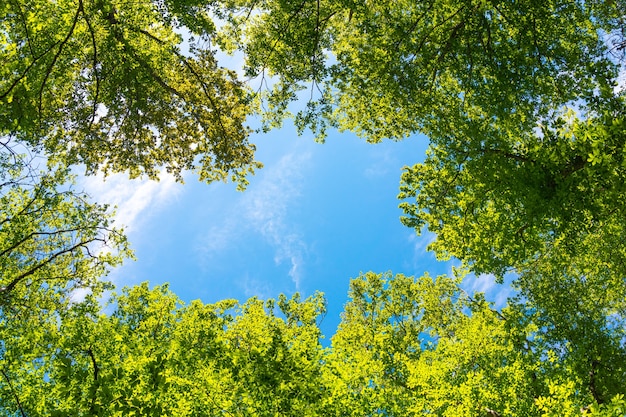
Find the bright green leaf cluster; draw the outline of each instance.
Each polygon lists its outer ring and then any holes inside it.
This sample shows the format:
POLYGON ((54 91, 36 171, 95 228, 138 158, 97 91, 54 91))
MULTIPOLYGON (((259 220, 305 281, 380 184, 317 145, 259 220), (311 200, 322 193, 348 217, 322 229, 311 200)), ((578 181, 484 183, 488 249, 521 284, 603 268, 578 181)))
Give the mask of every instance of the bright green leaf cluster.
MULTIPOLYGON (((278 304, 283 318, 277 317, 273 302, 265 303, 253 298, 243 305, 227 300, 211 305, 205 305, 197 301, 185 306, 166 286, 149 289, 146 283, 129 289, 114 298, 115 308, 112 314, 102 314, 93 298, 74 306, 61 322, 50 346, 40 346, 38 361, 45 370, 36 376, 29 372, 28 390, 14 391, 24 413, 29 415, 178 416, 247 415, 253 416, 284 415, 296 416, 319 415, 315 406, 322 393, 319 381, 322 353, 316 321, 325 308, 319 294, 301 302, 298 298, 281 299, 278 304)), ((3 411, 13 413, 19 408, 7 390, 3 396, 3 411)), ((27 383, 16 374, 7 372, 7 380, 14 386, 27 383)))
POLYGON ((150 289, 146 283, 127 289, 112 299, 113 311, 104 315, 94 297, 73 305, 54 325, 39 332, 48 341, 31 347, 31 366, 21 371, 4 363, 0 394, 2 411, 10 415, 100 415, 104 416, 149 415, 206 416, 222 415, 273 416, 352 416, 375 415, 411 416, 422 415, 457 416, 619 416, 624 404, 621 384, 606 385, 611 377, 624 381, 626 361, 625 346, 615 346, 608 363, 603 356, 579 356, 581 344, 596 344, 598 353, 623 336, 623 329, 607 328, 594 339, 580 335, 580 323, 568 322, 550 312, 539 313, 527 304, 513 302, 499 312, 479 293, 469 295, 460 288, 461 275, 417 278, 368 272, 353 280, 341 323, 328 348, 321 347, 318 323, 325 310, 324 299, 319 293, 302 301, 298 295, 263 302, 253 297, 242 305, 231 299, 208 305, 195 301, 185 306, 165 285, 150 289))

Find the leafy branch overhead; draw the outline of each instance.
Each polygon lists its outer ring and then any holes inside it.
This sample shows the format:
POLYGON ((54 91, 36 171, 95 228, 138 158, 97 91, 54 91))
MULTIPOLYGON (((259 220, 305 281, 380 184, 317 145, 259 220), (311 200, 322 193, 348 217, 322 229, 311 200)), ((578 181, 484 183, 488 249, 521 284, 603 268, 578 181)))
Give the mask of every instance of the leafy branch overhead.
POLYGON ((499 1, 447 0, 384 2, 290 1, 234 1, 227 4, 230 14, 220 40, 223 47, 243 51, 247 76, 274 76, 275 84, 266 91, 267 119, 271 124, 281 120, 292 101, 305 100, 308 104, 296 117, 296 126, 313 129, 323 136, 326 126, 349 130, 373 142, 424 133, 431 144, 425 161, 403 171, 400 196, 404 223, 419 233, 426 228, 437 235, 431 247, 441 259, 458 258, 476 274, 493 273, 500 279, 512 272, 520 278, 514 283, 529 299, 539 302, 547 295, 541 279, 566 288, 574 281, 585 281, 591 294, 599 294, 611 283, 612 292, 603 305, 623 306, 625 264, 624 157, 624 89, 617 84, 624 62, 624 19, 626 8, 623 2, 499 1))
POLYGON ((540 131, 530 131, 515 137, 503 138, 493 135, 490 142, 476 141, 485 125, 476 124, 477 135, 464 137, 457 135, 447 143, 433 143, 424 162, 405 169, 402 178, 400 198, 406 200, 400 204, 406 215, 401 221, 420 232, 424 226, 438 235, 432 249, 442 257, 454 256, 467 262, 479 273, 494 273, 502 277, 509 269, 528 267, 540 257, 554 251, 556 246, 566 244, 573 257, 593 251, 595 258, 610 265, 614 273, 624 275, 624 259, 619 248, 624 235, 624 198, 626 178, 624 122, 624 100, 620 98, 614 106, 583 120, 572 114, 564 115, 540 131), (600 245, 594 250, 582 242, 591 237, 600 245))
POLYGON ((74 190, 72 184, 73 178, 65 168, 39 172, 25 157, 14 153, 2 153, 0 157, 0 268, 2 272, 0 279, 0 307, 3 318, 10 319, 23 318, 41 311, 63 311, 75 291, 86 291, 98 294, 107 286, 101 281, 111 268, 120 264, 123 259, 132 256, 125 237, 120 230, 112 226, 111 214, 107 207, 89 202, 87 195, 74 190))
MULTIPOLYGON (((211 181, 233 178, 241 185, 245 185, 245 175, 261 165, 254 160, 254 146, 248 142, 249 131, 244 122, 251 111, 249 94, 233 73, 218 66, 212 50, 192 47, 188 53, 184 51, 183 38, 172 23, 176 16, 158 9, 149 1, 127 2, 78 0, 21 2, 11 0, 1 5, 0 16, 3 66, 0 70, 0 134, 18 139, 46 152, 53 159, 68 164, 84 163, 89 173, 99 170, 106 172, 128 171, 132 177, 144 174, 156 179, 162 166, 181 180, 183 170, 196 169, 202 180, 211 181)), ((206 23, 198 28, 203 36, 210 36, 206 23)), ((181 5, 172 12, 190 12, 181 5)))
POLYGON ((110 270, 132 255, 125 237, 120 230, 112 226, 111 214, 106 206, 91 203, 85 194, 74 190, 68 169, 37 170, 36 161, 19 154, 10 144, 2 143, 0 157, 0 302, 0 393, 1 412, 25 416, 35 412, 25 401, 25 392, 48 373, 45 357, 41 357, 39 350, 42 346, 51 346, 56 350, 55 337, 59 330, 59 325, 73 309, 76 302, 84 297, 94 300, 112 286, 103 279, 110 270))
MULTIPOLYGON (((529 131, 553 110, 609 89, 616 75, 615 60, 601 34, 618 34, 622 27, 620 8, 604 2, 476 2, 469 0, 433 0, 429 2, 363 2, 356 4, 331 1, 231 1, 206 3, 201 1, 37 0, 26 3, 10 0, 3 4, 0 15, 3 66, 0 72, 0 134, 16 137, 69 164, 84 163, 89 173, 127 171, 134 177, 143 173, 155 178, 162 166, 181 179, 182 171, 196 169, 204 181, 233 178, 245 186, 245 175, 261 165, 254 160, 254 146, 248 142, 247 117, 257 112, 255 97, 261 100, 265 121, 276 126, 287 116, 291 101, 303 98, 302 89, 310 89, 304 99, 308 104, 295 116, 299 129, 311 128, 322 138, 328 126, 350 130, 374 142, 387 138, 399 139, 421 131, 434 141, 454 130, 466 137, 468 120, 496 120, 501 129, 529 131), (244 71, 248 77, 261 77, 262 88, 239 81, 235 73, 218 66, 215 47, 231 52, 239 50, 245 55, 244 71)), ((618 52, 624 44, 618 39, 611 43, 618 52)))
MULTIPOLYGON (((311 105, 297 115, 296 122, 301 128, 310 127, 322 134, 325 125, 352 131, 374 142, 387 138, 399 139, 421 131, 434 141, 442 134, 459 130, 467 119, 497 119, 499 123, 532 130, 537 117, 546 117, 550 110, 585 97, 598 88, 610 84, 616 75, 613 55, 602 37, 607 34, 620 36, 623 12, 617 4, 604 2, 508 1, 447 0, 380 2, 342 2, 330 0, 257 1, 237 0, 225 3, 230 12, 220 44, 225 48, 242 50, 246 59, 245 71, 250 76, 268 75, 277 79, 267 101, 269 112, 280 111, 290 100, 309 99, 311 105), (312 93, 296 93, 308 88, 312 93)), ((613 51, 619 50, 621 44, 615 40, 613 51)))

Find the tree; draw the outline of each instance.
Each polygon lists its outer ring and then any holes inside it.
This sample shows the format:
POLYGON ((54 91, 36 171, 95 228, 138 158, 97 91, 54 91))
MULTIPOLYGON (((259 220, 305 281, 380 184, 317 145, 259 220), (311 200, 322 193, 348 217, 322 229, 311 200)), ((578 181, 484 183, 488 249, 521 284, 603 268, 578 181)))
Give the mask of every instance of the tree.
MULTIPOLYGON (((420 233, 426 226, 438 236, 431 248, 442 258, 458 257, 476 273, 494 273, 500 278, 510 270, 520 274, 538 268, 538 262, 563 266, 574 264, 591 282, 607 281, 624 288, 623 217, 623 129, 624 97, 615 86, 624 53, 623 26, 624 6, 618 2, 482 2, 437 0, 428 2, 361 3, 321 2, 228 2, 232 12, 224 46, 245 51, 247 75, 274 76, 277 81, 267 93, 267 120, 271 125, 282 119, 291 101, 304 97, 298 91, 310 86, 308 106, 296 115, 296 124, 302 129, 308 126, 323 136, 327 126, 350 130, 374 142, 387 138, 399 139, 417 132, 426 134, 431 144, 426 161, 404 171, 401 187, 403 222, 420 233), (593 274, 588 262, 593 256, 601 266, 593 274)), ((517 282, 522 288, 533 280, 524 278, 517 282)))
POLYGON ((431 140, 464 127, 468 120, 489 119, 524 130, 532 130, 537 119, 547 116, 550 110, 593 93, 597 87, 612 83, 616 71, 600 35, 621 30, 622 9, 604 2, 581 2, 536 1, 510 2, 450 0, 384 2, 292 1, 241 1, 224 2, 231 12, 222 42, 223 48, 242 49, 246 58, 246 71, 249 76, 276 77, 266 102, 270 122, 281 119, 290 101, 308 97, 308 106, 296 116, 296 123, 302 128, 311 127, 322 135, 326 126, 352 131, 374 142, 387 138, 400 139, 417 132, 425 133, 431 140), (311 94, 297 94, 308 87, 311 94))
POLYGON ((106 206, 90 203, 86 194, 74 190, 72 184, 73 178, 67 169, 56 169, 39 172, 25 156, 16 154, 12 149, 10 153, 0 153, 0 262, 2 273, 0 286, 2 314, 4 318, 44 310, 55 310, 54 303, 66 303, 75 291, 88 290, 98 294, 103 289, 99 279, 107 274, 110 268, 120 264, 123 259, 131 255, 126 239, 121 231, 112 227, 111 214, 106 206))
POLYGON ((585 300, 585 294, 572 291, 565 294, 552 291, 557 296, 541 307, 520 297, 499 311, 494 309, 481 293, 467 294, 459 285, 464 273, 458 270, 459 276, 448 276, 412 278, 401 275, 366 273, 353 280, 350 286, 350 298, 326 360, 325 373, 335 406, 335 415, 367 415, 514 416, 581 415, 581 409, 594 409, 593 415, 612 415, 610 409, 618 410, 623 401, 623 382, 626 365, 623 314, 617 315, 596 308, 591 315, 571 305, 585 300))
MULTIPOLYGON (((60 322, 52 345, 38 357, 46 373, 19 381, 21 389, 17 393, 23 414, 31 416, 45 415, 154 416, 168 415, 195 416, 233 415, 264 416, 270 415, 305 416, 317 415, 324 392, 320 382, 322 352, 317 319, 324 309, 323 300, 319 294, 302 301, 297 296, 264 302, 254 298, 242 305, 233 300, 226 300, 213 304, 204 304, 197 300, 185 306, 166 286, 150 288, 145 283, 128 289, 111 299, 115 306, 112 314, 103 314, 95 297, 73 306, 60 322)), ((2 402, 7 413, 14 414, 18 408, 6 395, 2 402)))
POLYGON ((68 169, 56 169, 39 172, 25 156, 18 155, 9 144, 2 144, 4 152, 0 153, 0 275, 0 378, 1 410, 24 414, 20 397, 28 395, 30 384, 46 375, 45 359, 40 356, 41 349, 54 349, 58 323, 68 312, 75 301, 86 294, 96 298, 109 286, 103 279, 109 270, 131 254, 122 232, 112 227, 111 215, 105 206, 91 203, 85 194, 73 190, 68 169))
POLYGON ((15 138, 45 152, 51 158, 64 164, 85 164, 88 173, 128 171, 132 177, 144 174, 156 179, 162 166, 182 181, 182 170, 197 169, 201 180, 211 181, 231 178, 245 186, 245 175, 261 165, 254 160, 254 146, 248 142, 249 129, 245 127, 245 120, 251 111, 250 97, 233 72, 219 67, 211 49, 200 46, 212 36, 215 28, 200 3, 191 1, 153 2, 149 0, 129 2, 102 0, 39 0, 26 3, 10 0, 0 6, 0 52, 3 63, 0 73, 0 136, 15 138), (190 35, 184 44, 182 32, 190 35))
POLYGON ((403 175, 401 198, 414 197, 414 201, 406 201, 401 204, 407 215, 402 221, 419 230, 426 225, 438 235, 431 248, 442 257, 456 256, 477 273, 494 273, 501 278, 509 271, 516 275, 513 284, 521 293, 514 304, 534 321, 543 332, 541 338, 553 347, 542 349, 568 373, 554 378, 549 384, 553 400, 541 404, 553 410, 553 415, 567 415, 560 407, 576 403, 580 392, 585 392, 598 405, 606 406, 616 395, 623 394, 624 366, 624 321, 626 289, 624 262, 624 144, 622 98, 616 110, 597 114, 587 119, 571 116, 543 129, 541 136, 534 135, 518 140, 516 146, 488 145, 478 152, 470 147, 458 149, 434 145, 424 163, 407 169, 403 175))
POLYGON ((583 118, 570 113, 559 118, 539 132, 529 132, 509 139, 478 143, 469 137, 463 142, 457 135, 452 142, 431 144, 425 162, 405 169, 402 179, 400 198, 406 200, 401 205, 406 215, 402 220, 407 226, 415 228, 418 233, 426 226, 438 236, 431 248, 442 257, 454 256, 467 262, 478 273, 494 273, 501 276, 510 268, 528 269, 540 257, 556 251, 557 245, 573 257, 593 255, 610 266, 617 275, 624 275, 623 253, 620 249, 624 234, 624 184, 626 172, 624 168, 624 98, 614 99, 613 107, 583 118))
POLYGON ((333 400, 347 408, 338 410, 337 415, 384 415, 405 416, 429 414, 451 416, 486 416, 488 410, 494 410, 500 415, 537 415, 533 398, 542 392, 541 382, 531 379, 536 366, 534 353, 519 349, 525 334, 522 326, 509 327, 501 314, 492 310, 479 294, 473 299, 459 288, 460 278, 440 276, 435 279, 426 275, 417 279, 403 275, 377 274, 369 272, 351 281, 350 297, 337 332, 333 337, 328 370, 334 383, 341 387, 333 400))

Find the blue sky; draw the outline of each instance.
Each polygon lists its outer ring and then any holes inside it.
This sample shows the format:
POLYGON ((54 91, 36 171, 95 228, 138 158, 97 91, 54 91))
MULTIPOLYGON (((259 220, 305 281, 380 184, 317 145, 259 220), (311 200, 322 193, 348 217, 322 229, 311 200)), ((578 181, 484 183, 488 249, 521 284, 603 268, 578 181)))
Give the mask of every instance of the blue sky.
MULTIPOLYGON (((192 173, 186 175, 186 184, 178 184, 166 176, 160 182, 131 180, 122 175, 110 177, 104 182, 98 177, 85 178, 81 184, 95 200, 117 205, 117 222, 127 226, 127 233, 138 258, 115 270, 110 277, 118 286, 133 285, 145 281, 155 284, 168 282, 175 293, 185 301, 196 299, 209 303, 230 297, 243 301, 250 297, 273 298, 282 293, 290 295, 297 291, 306 296, 318 291, 324 292, 328 302, 328 312, 322 324, 322 330, 328 339, 334 333, 347 297, 349 279, 367 271, 422 275, 426 270, 432 275, 449 272, 452 264, 439 262, 425 250, 431 236, 419 236, 401 224, 397 197, 402 167, 422 161, 427 143, 425 137, 416 137, 401 141, 370 144, 347 133, 332 133, 324 144, 316 143, 310 135, 296 136, 294 128, 288 126, 251 138, 257 146, 257 158, 266 166, 251 178, 246 192, 237 192, 233 183, 200 184, 192 173)), ((467 283, 468 289, 498 293, 501 305, 507 292, 494 286, 492 277, 484 277, 467 283)))

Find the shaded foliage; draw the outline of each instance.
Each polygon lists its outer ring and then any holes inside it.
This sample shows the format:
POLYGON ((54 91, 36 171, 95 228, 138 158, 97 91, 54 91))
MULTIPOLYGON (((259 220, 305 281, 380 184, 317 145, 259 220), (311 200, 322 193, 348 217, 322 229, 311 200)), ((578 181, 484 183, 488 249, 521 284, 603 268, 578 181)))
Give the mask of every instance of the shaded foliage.
POLYGON ((67 164, 85 163, 88 173, 129 171, 131 178, 143 174, 156 179, 162 166, 181 180, 183 170, 196 169, 202 181, 232 179, 245 186, 245 175, 261 165, 254 160, 254 146, 248 142, 249 131, 244 122, 251 111, 249 94, 232 71, 219 67, 211 49, 198 46, 195 42, 183 44, 179 23, 185 24, 201 36, 208 37, 213 31, 205 13, 194 13, 195 5, 182 2, 167 2, 159 6, 151 1, 68 0, 60 1, 39 0, 30 2, 6 1, 0 8, 0 51, 3 63, 0 73, 0 135, 14 137, 44 151, 52 158, 67 164))

